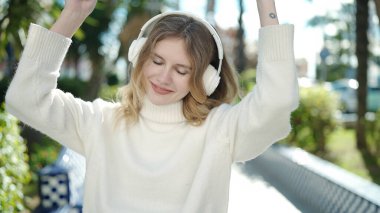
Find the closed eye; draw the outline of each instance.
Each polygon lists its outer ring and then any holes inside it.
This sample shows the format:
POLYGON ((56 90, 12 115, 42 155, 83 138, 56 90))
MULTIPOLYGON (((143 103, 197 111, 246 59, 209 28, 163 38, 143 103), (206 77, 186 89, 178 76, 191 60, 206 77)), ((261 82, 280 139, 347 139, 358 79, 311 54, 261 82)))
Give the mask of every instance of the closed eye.
POLYGON ((151 58, 152 62, 157 65, 162 65, 164 61, 162 58, 156 55, 152 55, 151 58))
POLYGON ((181 75, 185 75, 189 73, 188 71, 184 70, 182 70, 176 69, 176 72, 181 75))
POLYGON ((153 60, 153 63, 157 65, 162 65, 163 63, 162 62, 157 60, 153 60))

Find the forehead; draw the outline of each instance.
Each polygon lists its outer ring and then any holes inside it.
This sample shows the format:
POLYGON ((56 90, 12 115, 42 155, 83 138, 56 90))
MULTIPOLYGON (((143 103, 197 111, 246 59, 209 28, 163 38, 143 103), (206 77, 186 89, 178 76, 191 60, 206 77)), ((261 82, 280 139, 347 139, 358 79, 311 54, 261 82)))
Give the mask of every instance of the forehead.
POLYGON ((185 42, 182 38, 174 37, 169 37, 159 41, 158 41, 153 49, 153 53, 156 54, 161 57, 165 60, 172 62, 170 63, 180 64, 188 66, 192 65, 191 64, 191 59, 187 50, 187 47, 185 42))

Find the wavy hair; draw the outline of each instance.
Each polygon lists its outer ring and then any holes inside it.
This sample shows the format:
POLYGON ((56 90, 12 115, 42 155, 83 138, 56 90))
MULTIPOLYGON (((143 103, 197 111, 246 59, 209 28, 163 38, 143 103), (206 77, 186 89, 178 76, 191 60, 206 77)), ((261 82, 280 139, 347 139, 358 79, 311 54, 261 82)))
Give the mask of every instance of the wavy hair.
POLYGON ((203 86, 203 75, 206 69, 209 64, 217 68, 219 63, 216 42, 205 25, 191 17, 184 15, 172 14, 163 17, 154 24, 147 37, 147 41, 142 48, 135 66, 130 73, 130 82, 119 90, 118 96, 121 103, 118 114, 121 118, 125 118, 129 124, 136 122, 138 119, 145 93, 145 88, 142 69, 144 63, 148 60, 153 49, 157 43, 167 38, 180 38, 185 42, 191 65, 194 71, 191 75, 189 83, 190 91, 183 99, 183 113, 188 122, 194 125, 201 125, 211 110, 223 103, 231 103, 237 96, 239 90, 237 73, 229 64, 224 56, 222 62, 220 75, 221 79, 219 84, 213 94, 207 96, 203 86))

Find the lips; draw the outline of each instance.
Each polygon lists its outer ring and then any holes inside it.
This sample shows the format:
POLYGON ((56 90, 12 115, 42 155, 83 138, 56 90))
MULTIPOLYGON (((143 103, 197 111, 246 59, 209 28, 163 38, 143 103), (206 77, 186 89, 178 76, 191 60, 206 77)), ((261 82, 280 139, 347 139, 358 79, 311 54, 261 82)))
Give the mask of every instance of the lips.
POLYGON ((174 91, 167 89, 166 89, 159 86, 151 82, 152 87, 155 92, 161 95, 165 95, 170 93, 174 91))

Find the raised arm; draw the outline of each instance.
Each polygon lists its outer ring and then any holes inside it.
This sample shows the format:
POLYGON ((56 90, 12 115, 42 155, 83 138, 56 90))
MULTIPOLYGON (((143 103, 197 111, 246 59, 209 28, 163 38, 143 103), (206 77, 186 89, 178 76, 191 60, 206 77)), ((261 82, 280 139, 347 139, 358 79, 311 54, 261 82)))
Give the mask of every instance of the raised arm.
POLYGON ((274 0, 256 0, 257 2, 258 13, 259 13, 261 27, 262 27, 270 25, 278 25, 279 23, 278 19, 274 0))
POLYGON ((274 0, 256 0, 261 24, 259 31, 258 54, 258 63, 256 71, 256 84, 252 91, 248 94, 237 104, 233 106, 225 105, 221 106, 215 114, 221 119, 216 119, 215 125, 219 131, 218 135, 230 141, 232 158, 233 161, 246 161, 255 158, 263 152, 274 143, 286 137, 289 133, 291 129, 291 124, 290 120, 292 111, 297 108, 299 99, 297 78, 293 44, 294 34, 294 26, 291 24, 279 24, 275 7, 274 0))
POLYGON ((24 123, 34 128, 56 140, 58 142, 78 152, 84 154, 86 150, 85 140, 90 141, 84 135, 91 129, 94 120, 101 119, 103 106, 101 101, 87 102, 76 98, 72 95, 57 88, 57 80, 60 74, 61 66, 71 43, 71 37, 80 26, 86 18, 93 10, 96 4, 96 0, 66 0, 64 8, 60 16, 50 30, 35 24, 30 24, 27 40, 14 77, 7 91, 6 98, 6 109, 24 123))
POLYGON ((52 27, 51 31, 64 35, 66 37, 71 38, 73 35, 79 28, 84 21, 93 10, 95 7, 97 0, 66 0, 64 8, 60 16, 52 27))

